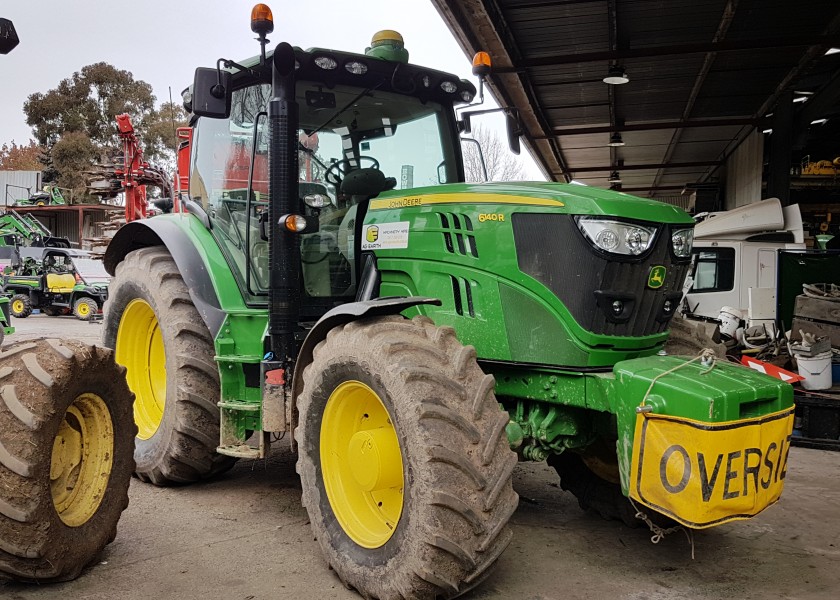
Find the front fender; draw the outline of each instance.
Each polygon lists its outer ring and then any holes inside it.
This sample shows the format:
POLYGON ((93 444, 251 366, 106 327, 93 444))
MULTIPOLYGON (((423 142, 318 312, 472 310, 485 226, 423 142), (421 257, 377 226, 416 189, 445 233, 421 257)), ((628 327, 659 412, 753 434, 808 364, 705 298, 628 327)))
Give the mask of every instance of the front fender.
POLYGON ((216 338, 225 318, 208 269, 195 246, 183 229, 171 219, 161 218, 153 218, 131 222, 119 229, 109 245, 104 258, 104 265, 109 274, 114 275, 118 264, 132 251, 149 246, 164 245, 172 256, 187 286, 194 305, 201 315, 212 336, 216 338))
POLYGON ((326 337, 328 331, 336 327, 359 319, 373 317, 398 314, 408 308, 422 304, 441 305, 441 300, 428 297, 412 296, 410 297, 392 297, 353 302, 339 306, 331 310, 321 317, 308 333, 300 349, 295 365, 292 383, 293 397, 295 403, 303 387, 302 372, 312 361, 314 347, 326 337))

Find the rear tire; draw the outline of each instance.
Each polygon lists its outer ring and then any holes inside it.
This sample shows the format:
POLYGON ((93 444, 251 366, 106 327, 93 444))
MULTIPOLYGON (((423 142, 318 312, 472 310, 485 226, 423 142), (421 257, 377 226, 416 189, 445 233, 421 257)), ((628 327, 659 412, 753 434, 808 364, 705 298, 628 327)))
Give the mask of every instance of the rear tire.
POLYGON ((99 306, 95 299, 88 297, 83 297, 76 300, 73 305, 73 313, 75 317, 83 321, 89 321, 97 315, 99 311, 99 306))
POLYGON ((116 350, 116 360, 128 368, 127 380, 136 396, 135 417, 139 430, 135 453, 136 473, 141 480, 160 485, 185 484, 208 478, 231 468, 237 460, 216 453, 220 437, 220 415, 219 411, 220 385, 213 338, 191 300, 188 289, 173 259, 165 247, 157 246, 132 251, 116 268, 116 274, 109 286, 109 297, 105 306, 103 344, 116 350), (165 378, 160 375, 165 370, 165 378))
POLYGON ((115 536, 118 521, 128 502, 128 489, 133 467, 133 440, 136 430, 132 420, 132 396, 125 382, 123 369, 116 364, 110 351, 72 341, 38 340, 13 344, 0 351, 0 575, 19 581, 42 582, 64 581, 75 578, 115 536))
POLYGON ((15 294, 12 298, 10 304, 10 309, 11 315, 17 318, 25 318, 31 315, 33 310, 30 298, 28 294, 15 294))
POLYGON ((365 598, 453 598, 474 587, 486 577, 513 536, 507 524, 519 501, 510 481, 517 461, 508 444, 504 429, 509 419, 496 402, 493 377, 483 373, 475 360, 475 349, 460 345, 451 327, 438 328, 425 316, 409 320, 396 316, 363 320, 335 328, 315 347, 313 362, 304 371, 304 389, 298 400, 300 423, 295 432, 299 445, 298 470, 311 525, 327 560, 344 584, 358 590, 365 598), (391 441, 382 442, 382 431, 387 431, 391 441), (369 416, 371 429, 364 428, 369 416))

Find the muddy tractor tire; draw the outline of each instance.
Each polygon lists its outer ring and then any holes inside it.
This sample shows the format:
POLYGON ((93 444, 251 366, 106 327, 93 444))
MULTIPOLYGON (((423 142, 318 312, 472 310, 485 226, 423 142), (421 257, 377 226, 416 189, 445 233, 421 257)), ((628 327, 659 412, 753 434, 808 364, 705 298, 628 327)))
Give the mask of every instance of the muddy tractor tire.
POLYGON ((109 286, 109 298, 105 306, 103 343, 114 350, 116 361, 127 368, 127 381, 135 396, 134 414, 138 429, 135 454, 136 474, 141 480, 160 485, 185 484, 209 478, 232 467, 236 459, 215 453, 220 437, 220 415, 219 411, 220 385, 213 338, 191 300, 188 289, 173 259, 165 247, 155 246, 132 251, 117 267, 115 276, 109 286))
POLYGON ((78 319, 84 321, 89 321, 94 318, 99 312, 99 305, 93 298, 87 297, 83 297, 76 300, 73 305, 73 315, 78 319))
POLYGON ((11 315, 17 318, 25 318, 31 315, 33 310, 30 298, 28 294, 16 294, 11 298, 10 305, 10 311, 11 315))
POLYGON ((335 328, 315 347, 313 361, 304 371, 304 389, 298 400, 299 424, 296 430, 299 452, 297 467, 302 480, 303 500, 314 532, 328 562, 345 585, 359 591, 365 598, 454 598, 479 584, 490 572, 513 535, 507 525, 519 502, 511 481, 517 458, 509 447, 505 431, 509 416, 500 409, 494 394, 494 379, 479 368, 473 347, 460 345, 451 327, 437 327, 424 316, 410 320, 395 316, 362 320, 335 328))
POLYGON ((136 430, 132 417, 132 396, 124 380, 124 370, 113 361, 113 352, 72 341, 42 340, 12 344, 0 350, 0 578, 32 582, 53 582, 74 579, 116 535, 117 522, 128 503, 128 489, 133 469, 133 441, 136 430))

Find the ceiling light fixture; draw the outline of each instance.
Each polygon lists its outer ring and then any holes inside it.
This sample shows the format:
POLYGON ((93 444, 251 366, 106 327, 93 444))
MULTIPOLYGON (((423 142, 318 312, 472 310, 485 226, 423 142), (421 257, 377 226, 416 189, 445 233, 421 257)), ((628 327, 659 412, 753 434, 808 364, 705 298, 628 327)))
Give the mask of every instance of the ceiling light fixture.
POLYGON ((629 78, 626 73, 624 68, 618 65, 613 65, 609 67, 607 76, 603 80, 604 83, 612 85, 617 85, 629 83, 629 78))
POLYGON ((624 146, 625 144, 620 133, 616 132, 611 135, 608 146, 615 147, 624 146))
POLYGON ((607 181, 611 184, 620 184, 622 181, 619 173, 616 169, 616 171, 613 171, 607 181))
POLYGON ((770 134, 774 131, 773 130, 772 128, 768 128, 768 129, 761 130, 763 134, 770 134))
POLYGON ((800 96, 793 99, 794 104, 795 103, 800 103, 805 102, 809 99, 808 98, 807 96, 800 96))
POLYGON ((833 47, 828 49, 825 53, 826 56, 836 54, 836 53, 840 53, 840 48, 833 47))
POLYGON ((811 121, 810 125, 819 125, 824 124, 829 120, 826 118, 822 118, 811 121))

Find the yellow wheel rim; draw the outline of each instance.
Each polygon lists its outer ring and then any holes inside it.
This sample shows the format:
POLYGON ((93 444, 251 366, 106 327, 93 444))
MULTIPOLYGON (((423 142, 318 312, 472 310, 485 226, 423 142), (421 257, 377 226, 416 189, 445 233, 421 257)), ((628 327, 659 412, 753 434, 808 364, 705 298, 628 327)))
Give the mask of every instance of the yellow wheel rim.
POLYGON ((378 548, 385 544, 394 533, 402 511, 404 478, 403 463, 398 439, 389 414, 378 395, 368 386, 358 381, 347 381, 338 386, 331 394, 324 410, 320 434, 321 465, 326 493, 334 514, 346 534, 358 545, 365 548, 378 548))
POLYGON ((134 410, 134 418, 138 428, 138 439, 145 440, 151 438, 159 428, 164 412, 166 393, 166 380, 165 353, 162 334, 155 313, 148 303, 140 299, 134 299, 127 306, 122 316, 118 329, 115 356, 116 361, 127 369, 126 377, 128 385, 135 395, 134 410))
POLYGON ((77 310, 77 311, 80 316, 88 316, 90 313, 90 306, 87 302, 83 302, 78 305, 77 310))
POLYGON ((91 393, 86 393, 77 397, 67 410, 54 440, 50 469, 51 493, 54 506, 61 520, 68 526, 75 527, 83 525, 96 513, 105 494, 112 468, 114 449, 114 430, 109 409, 101 397, 91 393))
POLYGON ((25 306, 23 301, 18 299, 19 300, 15 300, 12 304, 12 311, 16 313, 21 313, 25 310, 25 306))

